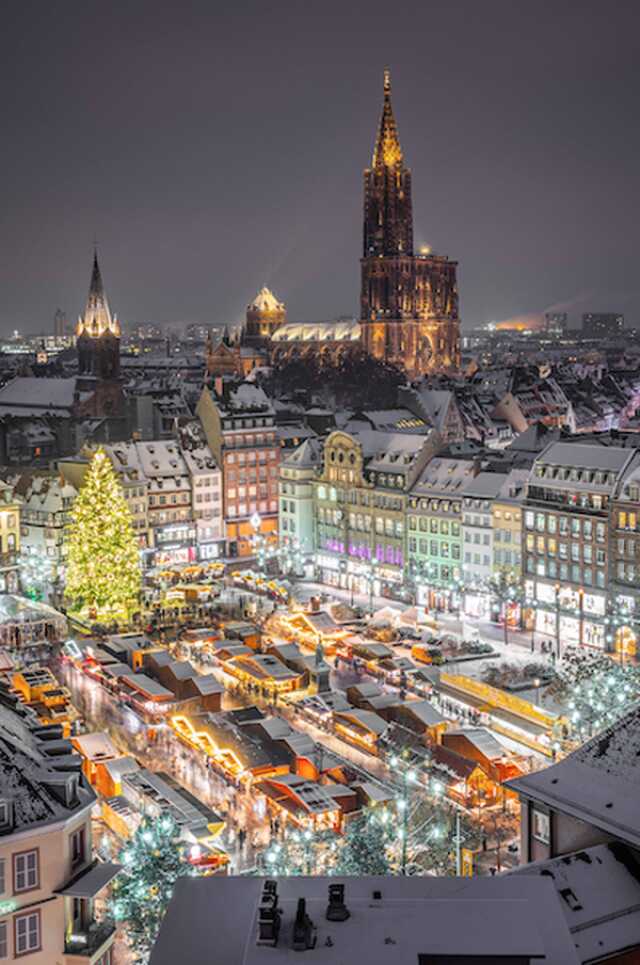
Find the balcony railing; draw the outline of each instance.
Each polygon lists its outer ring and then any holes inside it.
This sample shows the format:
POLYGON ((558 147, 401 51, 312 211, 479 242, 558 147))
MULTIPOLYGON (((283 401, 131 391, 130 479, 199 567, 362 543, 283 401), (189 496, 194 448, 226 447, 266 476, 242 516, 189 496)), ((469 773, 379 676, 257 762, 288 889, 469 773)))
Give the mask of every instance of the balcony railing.
POLYGON ((65 942, 65 954, 91 957, 115 934, 115 925, 113 921, 106 919, 100 922, 96 922, 73 933, 65 942))

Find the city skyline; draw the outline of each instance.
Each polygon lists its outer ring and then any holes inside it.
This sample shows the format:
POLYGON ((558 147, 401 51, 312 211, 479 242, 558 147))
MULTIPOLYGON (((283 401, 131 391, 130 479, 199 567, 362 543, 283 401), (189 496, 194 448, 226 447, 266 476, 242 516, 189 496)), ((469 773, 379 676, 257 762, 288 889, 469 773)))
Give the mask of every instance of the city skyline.
MULTIPOLYGON (((260 285, 267 283, 286 304, 291 319, 319 319, 357 312, 362 171, 371 158, 383 67, 392 69, 395 109, 408 163, 414 172, 415 241, 459 260, 462 326, 552 309, 620 311, 632 321, 640 298, 632 283, 636 133, 631 121, 634 85, 624 82, 636 12, 623 10, 613 25, 594 4, 549 7, 533 15, 492 2, 483 21, 463 2, 446 11, 425 11, 403 4, 383 30, 380 4, 365 8, 354 4, 340 19, 332 5, 321 20, 302 20, 288 3, 269 21, 252 4, 222 17, 193 2, 179 19, 169 4, 138 8, 132 16, 69 7, 54 19, 44 10, 30 26, 28 49, 10 47, 3 63, 16 92, 5 113, 11 151, 4 157, 5 181, 12 185, 4 221, 9 251, 0 270, 5 297, 0 331, 48 329, 58 305, 74 320, 82 307, 89 250, 96 237, 114 304, 124 323, 237 323, 260 285), (463 54, 452 68, 451 43, 463 54)), ((27 8, 14 12, 6 36, 22 36, 27 8)))

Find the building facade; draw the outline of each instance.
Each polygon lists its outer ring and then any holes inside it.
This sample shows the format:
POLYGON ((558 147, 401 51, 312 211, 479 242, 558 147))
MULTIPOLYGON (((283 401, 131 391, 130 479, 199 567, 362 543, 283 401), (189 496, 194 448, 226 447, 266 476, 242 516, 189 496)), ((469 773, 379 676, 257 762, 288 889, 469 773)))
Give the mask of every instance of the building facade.
POLYGON ((327 437, 324 447, 322 469, 314 484, 314 500, 316 559, 319 577, 323 582, 350 589, 355 593, 402 595, 405 570, 406 548, 405 524, 408 495, 420 472, 434 454, 439 444, 437 433, 389 433, 366 428, 362 432, 337 430, 327 437))
POLYGON ((65 567, 65 539, 67 527, 70 521, 70 511, 77 494, 76 488, 62 478, 59 474, 40 474, 35 476, 28 474, 17 480, 16 489, 22 498, 21 517, 21 535, 22 553, 33 557, 38 564, 44 557, 48 562, 48 575, 47 580, 54 594, 63 586, 65 567))
POLYGON ((408 540, 407 545, 408 572, 414 585, 416 602, 430 608, 444 610, 457 609, 460 604, 460 593, 462 582, 462 499, 465 488, 474 477, 474 463, 435 456, 429 463, 410 492, 407 511, 408 540))
POLYGON ((531 605, 528 616, 535 634, 554 643, 558 652, 566 645, 583 645, 602 650, 613 650, 607 629, 609 602, 608 584, 611 562, 610 515, 617 490, 634 456, 632 450, 589 444, 557 442, 547 447, 535 461, 528 484, 524 505, 523 543, 525 594, 531 605))
POLYGON ((204 388, 197 407, 197 413, 210 449, 222 470, 223 488, 222 502, 226 534, 227 555, 238 557, 253 555, 262 540, 271 543, 276 540, 278 527, 278 491, 280 452, 273 408, 264 392, 252 383, 220 384, 220 393, 204 388))
POLYGON ((366 350, 375 357, 393 363, 414 376, 427 372, 457 369, 460 362, 457 275, 457 263, 427 250, 414 254, 411 182, 411 172, 405 165, 391 102, 390 72, 385 71, 383 109, 374 149, 371 167, 364 171, 364 208, 363 253, 361 264, 361 321, 362 341, 366 350))
POLYGON ((624 658, 638 656, 638 638, 640 631, 640 457, 636 455, 623 473, 611 507, 609 538, 609 615, 612 624, 608 631, 610 638, 607 649, 613 649, 624 658))
POLYGON ((97 866, 93 860, 91 813, 96 798, 80 771, 80 758, 76 769, 69 766, 72 749, 68 743, 68 756, 61 751, 62 726, 40 726, 33 711, 13 707, 3 700, 0 704, 0 778, 2 789, 12 789, 0 798, 0 958, 23 959, 33 965, 111 965, 115 927, 111 921, 96 919, 94 900, 118 870, 118 865, 97 866))
POLYGON ((313 481, 321 465, 322 445, 318 439, 310 438, 283 456, 280 466, 279 499, 279 536, 281 546, 294 548, 303 557, 313 553, 315 547, 314 528, 313 481))
POLYGON ((492 522, 493 505, 504 483, 504 474, 481 472, 466 487, 463 497, 462 531, 463 535, 463 567, 465 587, 464 602, 465 613, 472 618, 485 619, 490 617, 491 595, 490 589, 493 563, 493 548, 494 532, 492 522))

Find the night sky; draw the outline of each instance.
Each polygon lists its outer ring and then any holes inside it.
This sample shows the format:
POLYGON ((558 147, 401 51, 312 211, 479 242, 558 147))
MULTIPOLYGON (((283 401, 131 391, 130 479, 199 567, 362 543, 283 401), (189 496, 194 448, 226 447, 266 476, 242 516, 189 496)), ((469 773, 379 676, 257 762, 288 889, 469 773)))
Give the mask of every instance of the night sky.
POLYGON ((577 314, 588 309, 625 311, 631 323, 639 319, 640 126, 639 122, 640 4, 634 1, 506 0, 275 2, 133 0, 40 2, 12 0, 4 5, 0 41, 2 202, 0 206, 0 332, 48 330, 57 305, 74 319, 84 306, 94 241, 96 237, 110 303, 125 322, 238 322, 255 291, 266 282, 287 305, 290 319, 319 319, 357 312, 361 245, 362 170, 369 160, 381 108, 383 66, 392 70, 393 102, 406 161, 413 170, 415 240, 458 259, 463 325, 559 307, 577 314))

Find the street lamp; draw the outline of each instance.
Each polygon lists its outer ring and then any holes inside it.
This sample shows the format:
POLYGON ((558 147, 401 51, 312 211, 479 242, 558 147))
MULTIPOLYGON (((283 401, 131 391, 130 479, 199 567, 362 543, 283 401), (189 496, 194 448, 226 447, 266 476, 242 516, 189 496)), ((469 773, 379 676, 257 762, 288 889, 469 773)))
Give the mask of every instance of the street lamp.
POLYGON ((540 690, 541 682, 540 678, 537 677, 533 679, 533 685, 536 690, 536 702, 537 706, 540 706, 540 690))
POLYGON ((373 557, 370 562, 369 585, 369 613, 371 617, 373 614, 373 599, 375 575, 376 567, 378 563, 377 559, 373 557))

